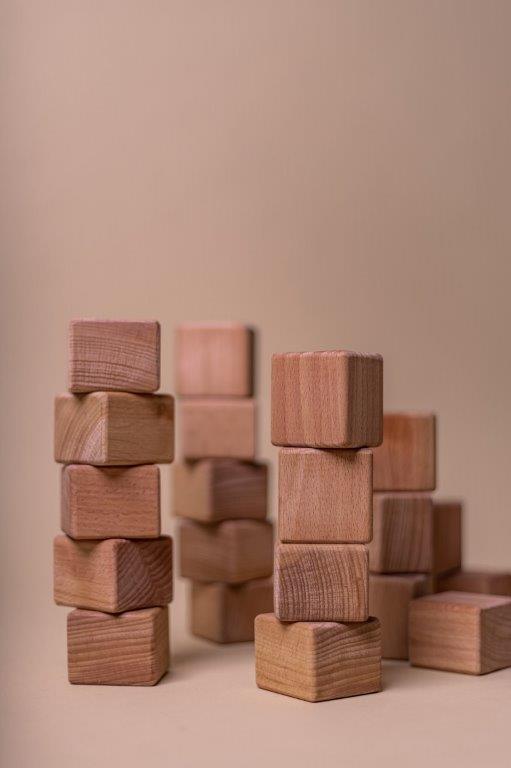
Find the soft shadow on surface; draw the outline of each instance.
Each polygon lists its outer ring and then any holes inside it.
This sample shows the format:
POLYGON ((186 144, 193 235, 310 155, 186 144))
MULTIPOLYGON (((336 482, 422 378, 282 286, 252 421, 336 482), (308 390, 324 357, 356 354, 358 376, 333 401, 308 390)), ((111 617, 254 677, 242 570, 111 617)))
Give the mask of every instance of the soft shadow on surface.
POLYGON ((170 683, 175 680, 188 678, 201 673, 204 667, 211 667, 212 662, 227 666, 245 656, 248 664, 253 657, 254 647, 253 642, 225 644, 219 644, 205 640, 193 638, 189 642, 179 643, 175 650, 171 650, 171 665, 170 670, 158 685, 170 683))

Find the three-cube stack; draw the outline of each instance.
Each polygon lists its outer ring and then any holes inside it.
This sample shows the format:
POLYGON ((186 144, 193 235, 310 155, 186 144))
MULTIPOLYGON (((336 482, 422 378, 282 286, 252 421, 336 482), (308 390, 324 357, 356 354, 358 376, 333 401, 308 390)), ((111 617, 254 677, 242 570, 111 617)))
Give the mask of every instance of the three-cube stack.
POLYGON ((57 536, 54 543, 54 595, 56 603, 77 608, 68 615, 68 674, 72 684, 155 685, 169 667, 168 603, 172 600, 172 538, 160 535, 160 474, 156 464, 172 462, 174 449, 174 404, 172 396, 155 394, 160 382, 160 328, 157 322, 78 320, 71 322, 69 345, 69 393, 57 396, 55 403, 55 461, 65 464, 62 471, 61 524, 64 535, 57 536))

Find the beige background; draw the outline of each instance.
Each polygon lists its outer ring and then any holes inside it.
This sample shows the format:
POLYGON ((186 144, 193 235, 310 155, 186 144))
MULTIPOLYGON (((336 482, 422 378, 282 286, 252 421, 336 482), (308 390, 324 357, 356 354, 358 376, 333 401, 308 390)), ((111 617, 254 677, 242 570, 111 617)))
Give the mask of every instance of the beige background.
MULTIPOLYGON (((316 756, 330 764, 347 755, 355 767, 375 758, 472 764, 494 752, 493 766, 502 765, 510 676, 506 671, 480 680, 389 667, 384 695, 312 707, 258 691, 253 685, 251 647, 220 649, 186 639, 184 594, 180 587, 174 607, 175 677, 154 691, 70 688, 65 681, 65 611, 51 605, 51 540, 58 527, 58 469, 52 462, 52 396, 65 387, 67 322, 72 316, 157 317, 163 324, 163 389, 172 391, 172 328, 181 320, 242 319, 260 327, 258 380, 261 403, 261 455, 275 457, 269 443, 269 364, 271 351, 341 347, 384 354, 386 408, 435 409, 440 422, 439 492, 466 498, 465 562, 510 568, 509 452, 511 371, 509 349, 511 110, 509 82, 511 5, 507 2, 455 0, 364 2, 108 0, 104 2, 0 1, 2 260, 2 547, 4 751, 7 765, 141 765, 199 765, 202 749, 209 765, 254 765, 287 755, 308 765, 316 756)), ((165 524, 168 530, 168 482, 164 482, 165 524)))

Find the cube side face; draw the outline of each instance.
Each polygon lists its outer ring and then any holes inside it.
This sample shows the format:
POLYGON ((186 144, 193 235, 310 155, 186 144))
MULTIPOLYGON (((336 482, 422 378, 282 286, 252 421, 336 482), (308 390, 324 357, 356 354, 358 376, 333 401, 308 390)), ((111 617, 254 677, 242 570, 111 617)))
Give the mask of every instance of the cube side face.
POLYGON ((389 492, 396 491, 433 491, 436 487, 436 417, 432 414, 404 413, 385 413, 383 419, 383 442, 374 452, 373 466, 374 470, 373 487, 375 491, 389 492))
POLYGON ((444 573, 461 568, 462 552, 462 504, 458 502, 439 502, 435 501, 433 509, 434 513, 433 568, 434 573, 444 573))
POLYGON ((212 458, 222 458, 252 461, 255 455, 255 414, 256 410, 255 401, 251 399, 212 399, 207 400, 199 399, 181 400, 180 406, 182 454, 185 459, 192 460, 212 458))
POLYGON ((235 586, 217 582, 209 584, 194 583, 192 587, 191 613, 192 619, 192 633, 218 643, 226 643, 252 641, 254 637, 254 621, 257 615, 271 611, 273 597, 272 578, 252 580, 235 586))
POLYGON ((511 598, 502 604, 482 611, 481 626, 482 639, 481 660, 481 673, 486 673, 511 666, 511 598))
POLYGON ((432 593, 432 579, 426 576, 418 574, 388 575, 370 574, 369 581, 369 614, 378 618, 381 624, 382 644, 382 658, 405 660, 409 658, 408 642, 408 621, 409 605, 412 599, 432 593))
POLYGON ((106 393, 108 408, 107 424, 108 436, 107 440, 108 454, 106 464, 114 466, 159 463, 172 463, 174 456, 174 398, 169 395, 139 395, 127 393, 106 393))
POLYGON ((263 520, 267 517, 268 467, 266 463, 245 462, 234 460, 211 460, 212 480, 211 485, 212 507, 212 515, 214 520, 243 519, 252 519, 263 520))
POLYGON ((54 599, 57 604, 110 613, 119 612, 117 589, 117 551, 118 539, 110 539, 99 542, 75 541, 62 534, 54 539, 54 599))
POLYGON ((174 465, 173 470, 173 515, 201 522, 214 522, 212 499, 212 474, 210 462, 207 460, 195 462, 181 462, 174 465))
POLYGON ((107 454, 106 395, 102 393, 95 393, 79 396, 66 394, 55 397, 54 446, 54 457, 56 462, 67 464, 76 463, 82 463, 96 465, 104 465, 108 460, 107 454))
POLYGON ((189 606, 190 614, 190 628, 193 635, 219 643, 228 642, 226 614, 226 595, 227 585, 219 582, 207 583, 193 582, 191 586, 191 590, 189 606))
POLYGON ((383 573, 421 573, 431 572, 433 565, 433 504, 431 496, 415 494, 375 494, 373 501, 373 539, 369 546, 370 568, 372 572, 383 573))
POLYGON ((118 588, 118 611, 134 610, 151 606, 164 606, 172 601, 173 593, 172 539, 166 535, 158 539, 133 541, 122 540, 118 548, 116 569, 118 588))
POLYGON ((440 577, 438 580, 438 591, 457 591, 507 596, 511 596, 511 573, 501 572, 493 572, 459 571, 459 572, 440 577))
POLYGON ((383 435, 383 358, 379 355, 352 355, 347 358, 348 368, 348 392, 347 396, 348 418, 348 442, 354 446, 377 446, 382 443, 383 435))

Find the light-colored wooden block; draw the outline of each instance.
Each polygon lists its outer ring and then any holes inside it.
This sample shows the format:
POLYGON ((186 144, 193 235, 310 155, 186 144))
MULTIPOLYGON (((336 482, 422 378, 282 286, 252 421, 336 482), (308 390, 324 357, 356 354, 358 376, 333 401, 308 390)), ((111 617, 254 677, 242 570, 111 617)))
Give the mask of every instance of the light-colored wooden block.
POLYGON ((180 527, 180 573, 182 577, 201 582, 219 581, 231 584, 271 576, 273 567, 273 533, 271 523, 266 521, 246 520, 229 520, 209 525, 183 520, 180 527))
POLYGON ((166 536, 151 540, 108 539, 99 541, 76 541, 64 535, 58 535, 54 541, 54 598, 56 603, 85 609, 116 613, 154 606, 163 606, 172 600, 172 539, 166 536))
POLYGON ((507 596, 511 596, 511 572, 486 570, 484 571, 460 570, 460 571, 449 575, 441 576, 437 579, 436 591, 440 592, 449 591, 455 591, 507 596))
POLYGON ((382 658, 407 660, 409 656, 408 643, 408 621, 409 605, 412 599, 432 593, 432 578, 422 574, 406 574, 392 575, 370 574, 369 581, 369 614, 376 617, 380 620, 382 635, 382 658))
POLYGON ((265 519, 267 514, 268 464, 225 459, 208 459, 195 462, 183 462, 173 466, 174 512, 179 516, 206 523, 232 519, 265 519))
POLYGON ((71 320, 69 332, 69 391, 76 393, 99 391, 153 392, 160 387, 160 324, 155 321, 120 321, 85 319, 71 320))
POLYGON ((67 624, 68 652, 68 676, 71 684, 154 686, 168 670, 170 660, 169 645, 168 610, 166 606, 127 612, 115 615, 94 611, 75 609, 68 615, 67 624))
POLYGON ((368 617, 368 552, 366 546, 353 544, 295 544, 277 543, 275 550, 274 605, 275 616, 281 621, 316 622, 329 621, 352 622, 366 621, 368 617))
POLYGON ((380 573, 397 573, 430 572, 433 566, 433 502, 429 494, 375 494, 373 498, 373 539, 369 546, 370 571, 380 573))
POLYGON ((362 623, 347 624, 328 622, 301 622, 288 624, 280 622, 273 614, 262 614, 255 619, 256 682, 259 687, 270 691, 313 702, 378 692, 382 689, 381 670, 381 636, 380 625, 376 617, 362 623))
POLYGON ((157 465, 144 465, 131 467, 105 468, 74 464, 63 467, 61 479, 61 528, 69 536, 76 539, 135 538, 156 538, 160 536, 160 473, 157 465))
POLYGON ((187 324, 179 326, 176 330, 176 391, 179 396, 251 396, 253 392, 253 360, 254 332, 248 326, 234 323, 218 323, 216 324, 187 324))
POLYGON ((443 670, 476 674, 483 674, 511 666, 511 598, 500 596, 451 591, 427 596, 412 601, 410 605, 410 660, 413 665, 443 670))
POLYGON ((255 454, 255 401, 248 398, 211 398, 207 399, 189 398, 179 401, 180 419, 180 430, 182 454, 185 459, 227 458, 253 461, 255 454))
POLYGON ((426 413, 385 413, 383 421, 383 443, 374 450, 373 463, 373 491, 430 491, 436 489, 436 418, 434 414, 426 413))
POLYGON ((366 543, 372 539, 372 454, 370 450, 320 450, 304 448, 284 448, 279 451, 279 540, 283 542, 350 543, 366 543))
POLYGON ((120 392, 96 392, 84 395, 63 394, 55 398, 55 462, 113 466, 172 462, 174 454, 174 398, 169 395, 142 395, 120 392))
POLYGON ((254 620, 257 615, 271 611, 273 607, 273 588, 272 577, 261 579, 257 579, 234 585, 217 582, 211 583, 192 583, 190 606, 191 610, 191 632, 195 635, 219 643, 230 643, 254 640, 254 620))
POLYGON ((382 439, 383 361, 379 354, 367 355, 345 351, 313 352, 274 354, 272 358, 272 443, 276 445, 318 448, 351 448, 378 446, 382 439))
POLYGON ((433 553, 433 573, 442 574, 461 568, 462 554, 462 503, 454 500, 435 500, 433 506, 434 518, 433 553))

